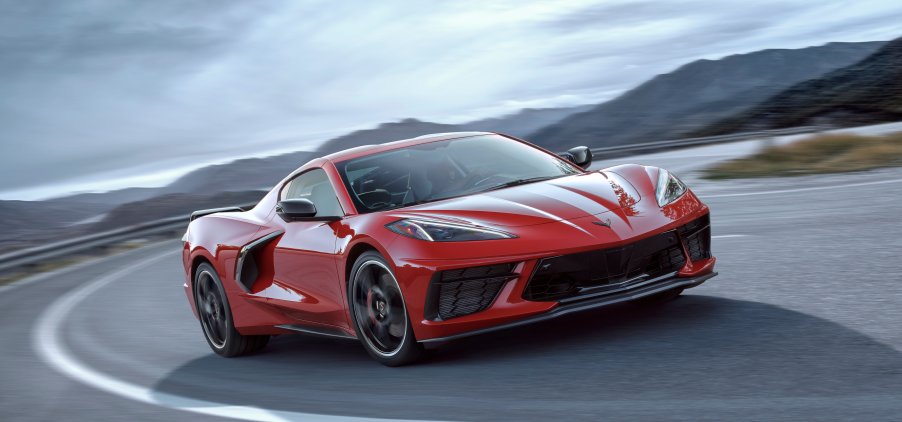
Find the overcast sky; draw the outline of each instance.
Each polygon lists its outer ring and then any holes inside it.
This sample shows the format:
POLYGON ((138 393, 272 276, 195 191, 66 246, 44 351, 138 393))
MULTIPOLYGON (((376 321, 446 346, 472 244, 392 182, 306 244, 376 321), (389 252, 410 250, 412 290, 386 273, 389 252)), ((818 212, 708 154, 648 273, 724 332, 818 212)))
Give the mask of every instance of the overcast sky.
POLYGON ((689 61, 769 48, 796 48, 836 41, 888 40, 902 35, 902 2, 894 1, 612 1, 494 2, 360 1, 164 1, 0 0, 0 198, 31 199, 70 192, 163 184, 193 167, 237 157, 312 148, 317 142, 348 131, 408 117, 444 122, 457 122, 511 112, 524 107, 550 107, 600 102, 689 61))

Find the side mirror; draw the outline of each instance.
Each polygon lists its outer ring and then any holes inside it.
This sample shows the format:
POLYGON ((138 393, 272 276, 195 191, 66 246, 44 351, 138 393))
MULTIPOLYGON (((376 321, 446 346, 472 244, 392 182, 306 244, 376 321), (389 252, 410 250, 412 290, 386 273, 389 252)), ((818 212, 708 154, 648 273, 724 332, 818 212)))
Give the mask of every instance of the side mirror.
POLYGON ((313 202, 308 199, 302 198, 296 198, 279 201, 276 207, 276 211, 281 218, 287 222, 290 221, 336 221, 341 218, 337 216, 316 216, 317 212, 316 207, 313 202))
POLYGON ((562 157, 575 164, 583 169, 587 169, 591 165, 593 157, 591 150, 588 147, 582 146, 570 148, 567 152, 559 155, 562 157))

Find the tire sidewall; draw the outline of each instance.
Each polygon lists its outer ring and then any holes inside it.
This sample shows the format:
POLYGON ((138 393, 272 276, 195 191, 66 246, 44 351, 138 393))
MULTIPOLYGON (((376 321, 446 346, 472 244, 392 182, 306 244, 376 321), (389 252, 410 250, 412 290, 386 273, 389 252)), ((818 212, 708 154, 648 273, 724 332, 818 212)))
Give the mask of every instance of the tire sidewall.
POLYGON ((347 282, 347 296, 349 317, 359 340, 371 357, 383 364, 389 366, 398 366, 410 363, 418 358, 422 349, 421 345, 417 342, 413 332, 407 305, 406 299, 392 267, 382 255, 374 251, 366 251, 356 259, 347 282), (358 323, 355 311, 355 306, 353 298, 353 290, 359 270, 369 261, 375 261, 381 264, 388 270, 395 282, 401 295, 406 320, 406 332, 402 343, 398 351, 388 356, 375 349, 366 337, 358 323))
POLYGON ((202 318, 199 318, 204 338, 212 349, 218 354, 223 355, 230 355, 231 348, 234 348, 235 339, 237 332, 234 327, 231 308, 226 291, 215 269, 209 263, 202 263, 196 270, 193 289, 194 293, 196 311, 201 315, 200 303, 198 291, 199 280, 202 274, 208 273, 220 291, 222 295, 223 306, 226 318, 226 330, 225 339, 222 347, 218 347, 211 341, 203 324, 202 318))

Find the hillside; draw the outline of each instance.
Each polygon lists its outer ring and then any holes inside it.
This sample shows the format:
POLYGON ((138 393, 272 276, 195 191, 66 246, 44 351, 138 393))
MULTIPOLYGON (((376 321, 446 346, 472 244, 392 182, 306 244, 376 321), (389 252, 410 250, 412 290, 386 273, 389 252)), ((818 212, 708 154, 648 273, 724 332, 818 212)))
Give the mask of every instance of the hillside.
POLYGON ((376 144, 420 136, 425 134, 462 131, 481 131, 500 132, 520 137, 525 136, 544 126, 558 122, 571 115, 588 110, 592 106, 578 106, 563 108, 527 109, 505 116, 458 124, 446 124, 421 121, 416 119, 407 119, 396 122, 382 124, 375 128, 357 131, 328 141, 319 148, 318 152, 324 154, 364 145, 376 144))
POLYGON ((160 190, 156 194, 187 193, 203 194, 213 192, 266 189, 272 186, 292 171, 313 158, 337 151, 362 145, 375 144, 419 136, 423 134, 469 130, 499 131, 521 136, 547 124, 554 123, 576 112, 584 111, 587 107, 537 109, 526 109, 510 115, 460 124, 445 124, 421 121, 416 119, 407 119, 397 122, 385 123, 371 129, 356 131, 325 142, 316 152, 302 151, 268 157, 242 159, 224 164, 209 166, 190 172, 160 190))
POLYGON ((258 202, 266 192, 251 190, 249 191, 227 192, 211 195, 185 194, 170 194, 162 195, 146 200, 133 202, 121 205, 110 211, 102 220, 92 227, 87 228, 87 232, 94 230, 107 230, 111 227, 121 227, 170 217, 183 216, 187 217, 192 212, 200 209, 204 209, 253 204, 258 202))
POLYGON ((889 43, 872 55, 857 63, 827 74, 819 78, 799 83, 749 109, 737 115, 720 121, 698 132, 701 136, 750 130, 812 125, 852 126, 897 121, 902 121, 902 37, 889 43))
POLYGON ((883 46, 883 42, 832 43, 822 46, 797 49, 772 49, 730 56, 717 60, 701 60, 689 63, 668 74, 659 75, 613 100, 599 105, 588 111, 570 116, 529 136, 530 140, 554 150, 563 150, 576 145, 599 147, 658 140, 679 138, 711 123, 744 110, 801 81, 818 77, 861 60, 883 46))
POLYGON ((319 147, 317 154, 323 155, 363 145, 376 144, 415 137, 425 134, 457 131, 461 130, 461 125, 445 124, 421 121, 416 119, 406 119, 396 122, 384 123, 375 128, 356 131, 330 140, 319 147))
POLYGON ((299 151, 291 153, 268 157, 240 159, 228 163, 208 166, 192 171, 182 176, 165 187, 159 189, 156 195, 178 193, 209 194, 218 192, 269 189, 292 171, 296 169, 314 157, 314 153, 307 151, 299 151))
POLYGON ((553 123, 575 112, 584 111, 587 106, 567 108, 527 109, 510 115, 455 125, 426 122, 410 119, 380 125, 376 128, 358 131, 328 141, 317 152, 301 151, 267 157, 240 159, 224 164, 208 166, 189 172, 163 188, 132 188, 100 193, 85 193, 41 201, 0 201, 0 246, 22 247, 97 230, 105 230, 143 221, 185 214, 198 209, 252 202, 262 196, 261 190, 267 190, 291 172, 313 158, 332 152, 361 145, 385 142, 414 137, 429 133, 468 130, 499 131, 521 136, 547 124, 553 123))
POLYGON ((796 50, 770 50, 690 63, 671 73, 658 76, 612 101, 595 106, 522 110, 511 115, 459 124, 446 124, 407 119, 347 134, 326 142, 316 151, 302 151, 268 157, 243 159, 220 165, 209 166, 190 172, 163 188, 131 189, 95 194, 82 194, 45 201, 0 201, 0 244, 20 246, 79 234, 84 230, 107 229, 148 219, 182 214, 200 208, 244 202, 259 194, 247 192, 268 189, 293 170, 315 157, 348 148, 414 137, 429 133, 457 131, 498 131, 526 138, 555 150, 563 150, 575 145, 601 146, 679 137, 745 110, 804 80, 818 78, 798 85, 774 98, 770 109, 766 101, 736 121, 724 121, 715 131, 733 131, 770 125, 777 127, 824 120, 850 122, 870 119, 901 120, 899 109, 899 41, 895 41, 872 57, 847 69, 835 70, 857 63, 886 43, 836 43, 796 50), (775 113, 786 114, 780 121, 772 118, 775 113))

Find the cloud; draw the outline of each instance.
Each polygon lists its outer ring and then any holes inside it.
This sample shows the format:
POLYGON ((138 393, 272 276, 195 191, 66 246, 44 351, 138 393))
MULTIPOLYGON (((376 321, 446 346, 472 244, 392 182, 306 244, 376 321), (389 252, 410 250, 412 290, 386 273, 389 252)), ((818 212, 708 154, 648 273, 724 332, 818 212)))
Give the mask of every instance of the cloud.
POLYGON ((408 117, 439 121, 458 121, 514 111, 518 107, 562 106, 601 101, 689 61, 776 47, 794 48, 834 41, 889 39, 902 33, 902 4, 862 0, 853 9, 836 0, 814 3, 803 0, 772 2, 570 0, 554 2, 411 2, 228 2, 173 0, 142 2, 75 0, 71 1, 0 1, 0 180, 0 198, 75 189, 108 188, 138 180, 163 180, 141 174, 161 174, 241 156, 305 147, 344 131, 408 117))

